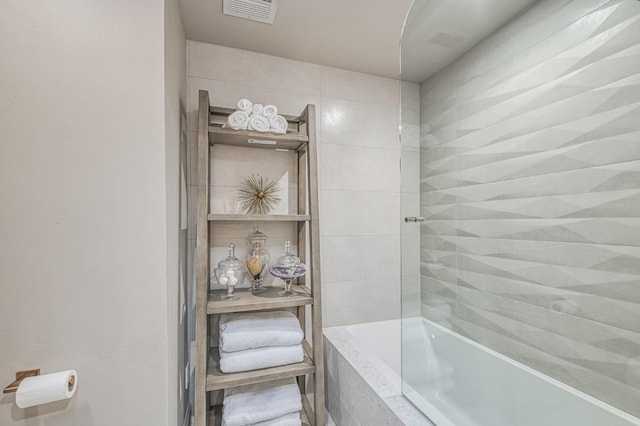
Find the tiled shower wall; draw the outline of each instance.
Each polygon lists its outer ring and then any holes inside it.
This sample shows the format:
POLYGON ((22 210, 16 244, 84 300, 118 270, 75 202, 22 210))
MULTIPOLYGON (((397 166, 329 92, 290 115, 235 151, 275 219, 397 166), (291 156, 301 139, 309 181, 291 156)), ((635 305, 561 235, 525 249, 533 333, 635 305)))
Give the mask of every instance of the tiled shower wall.
POLYGON ((421 227, 421 262, 423 313, 489 347, 636 416, 640 416, 640 2, 636 0, 549 0, 536 3, 533 8, 421 85, 421 209, 427 220, 421 227))
MULTIPOLYGON (((197 97, 200 89, 209 91, 211 104, 218 106, 234 107, 238 99, 245 97, 257 103, 276 105, 282 114, 298 115, 308 103, 316 105, 317 118, 320 196, 320 218, 323 307, 324 326, 330 326, 400 318, 400 147, 398 133, 400 105, 400 86, 397 80, 287 59, 217 45, 187 41, 187 107, 190 149, 189 198, 192 203, 196 196, 195 157, 197 97)), ((231 164, 233 172, 224 176, 215 168, 215 191, 222 195, 210 208, 216 212, 235 213, 238 182, 249 174, 275 170, 279 166, 278 153, 267 150, 249 150, 237 161, 237 154, 229 155, 222 150, 215 160, 231 164)), ((226 234, 213 241, 212 266, 226 256, 226 243, 235 239, 242 255, 245 249, 244 237, 252 230, 241 229, 236 235, 226 234)), ((270 230, 260 227, 269 237, 267 245, 273 260, 282 253, 280 242, 289 230, 272 226, 270 230)), ((195 248, 195 226, 189 228, 190 250, 195 248)), ((411 85, 410 89, 418 99, 418 85, 411 85)))

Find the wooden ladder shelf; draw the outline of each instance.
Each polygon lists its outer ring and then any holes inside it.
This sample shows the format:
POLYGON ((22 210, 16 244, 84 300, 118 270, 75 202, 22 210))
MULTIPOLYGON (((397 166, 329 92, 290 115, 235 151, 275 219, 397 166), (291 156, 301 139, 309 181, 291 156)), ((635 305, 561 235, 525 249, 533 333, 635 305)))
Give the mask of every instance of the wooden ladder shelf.
POLYGON ((304 425, 324 426, 324 370, 323 359, 318 197, 316 126, 315 105, 308 105, 299 116, 284 116, 290 126, 286 135, 227 129, 221 126, 234 110, 210 106, 209 93, 201 90, 199 94, 198 117, 198 146, 196 228, 196 268, 195 281, 196 289, 195 332, 196 348, 194 416, 196 426, 211 426, 220 424, 221 410, 219 405, 220 395, 212 395, 231 387, 264 382, 296 376, 301 389, 303 410, 300 414, 304 425), (212 234, 210 225, 225 226, 249 225, 270 222, 290 222, 296 224, 297 233, 291 239, 297 242, 300 257, 307 265, 307 275, 299 280, 294 289, 298 294, 292 297, 280 297, 277 293, 281 288, 270 287, 258 296, 246 290, 236 290, 237 300, 221 300, 220 295, 223 291, 209 291, 212 272, 210 264, 212 234), (286 150, 297 157, 297 168, 293 172, 297 174, 297 213, 267 215, 245 214, 210 214, 212 147, 219 144, 240 147, 286 150), (218 368, 219 358, 217 348, 211 348, 212 331, 210 318, 223 313, 267 310, 288 309, 297 314, 303 330, 307 328, 307 311, 311 312, 310 336, 306 335, 303 345, 305 356, 303 361, 299 363, 238 373, 222 373, 218 368), (313 402, 308 398, 306 381, 312 379, 313 402), (270 142, 256 145, 256 140, 270 142))

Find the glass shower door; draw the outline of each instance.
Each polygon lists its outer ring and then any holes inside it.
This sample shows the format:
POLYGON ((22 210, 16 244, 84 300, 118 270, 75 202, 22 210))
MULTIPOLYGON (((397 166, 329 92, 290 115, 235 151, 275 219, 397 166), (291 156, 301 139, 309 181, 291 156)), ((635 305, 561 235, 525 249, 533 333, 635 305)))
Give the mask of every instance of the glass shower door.
MULTIPOLYGON (((404 395, 440 425, 496 425, 640 424, 640 194, 640 0, 539 0, 458 60, 419 84, 403 83, 401 124, 402 216, 408 220, 402 223, 402 374, 404 395), (446 405, 457 407, 452 420, 433 414, 446 405), (559 415, 541 418, 536 413, 559 415)), ((444 1, 414 0, 402 39, 402 61, 430 43, 434 33, 405 50, 406 29, 429 29, 434 23, 422 22, 420 12, 433 13, 444 1)), ((449 0, 472 9, 482 2, 449 0)), ((516 2, 493 2, 502 6, 516 2)))

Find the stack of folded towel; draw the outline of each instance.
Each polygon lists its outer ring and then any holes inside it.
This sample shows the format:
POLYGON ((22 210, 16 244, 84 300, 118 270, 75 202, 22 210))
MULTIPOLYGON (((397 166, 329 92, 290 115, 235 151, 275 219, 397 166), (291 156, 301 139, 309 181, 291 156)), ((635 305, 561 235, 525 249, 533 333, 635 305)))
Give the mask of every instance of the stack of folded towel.
POLYGON ((239 372, 284 365, 303 361, 304 353, 301 345, 304 335, 298 320, 295 315, 287 311, 274 311, 270 312, 234 313, 220 315, 219 326, 219 340, 220 370, 224 373, 239 372))
POLYGON ((243 426, 247 425, 274 426, 301 426, 300 412, 302 408, 300 391, 294 378, 289 378, 269 382, 227 389, 224 393, 222 426, 243 426))
POLYGON ((282 116, 277 114, 277 106, 271 105, 253 104, 250 100, 243 98, 238 101, 236 111, 229 115, 224 127, 228 127, 234 130, 251 130, 261 132, 268 132, 282 134, 286 134, 288 123, 286 119, 282 116))

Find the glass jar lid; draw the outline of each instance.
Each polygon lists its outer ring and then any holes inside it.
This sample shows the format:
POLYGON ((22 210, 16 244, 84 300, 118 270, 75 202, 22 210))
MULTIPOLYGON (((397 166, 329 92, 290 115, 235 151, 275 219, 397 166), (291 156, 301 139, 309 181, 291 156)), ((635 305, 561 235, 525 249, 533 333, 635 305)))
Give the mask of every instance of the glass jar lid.
POLYGON ((246 274, 246 268, 244 262, 235 257, 235 244, 231 243, 228 246, 228 256, 218 263, 218 267, 213 270, 216 280, 218 284, 231 290, 224 298, 232 299, 232 288, 240 284, 244 281, 246 274))
POLYGON ((264 246, 267 239, 267 235, 263 233, 256 228, 252 233, 247 236, 247 238, 246 238, 250 245, 255 245, 255 243, 261 243, 263 247, 264 246))
POLYGON ((228 248, 228 255, 225 259, 221 260, 218 264, 218 268, 224 269, 228 269, 230 268, 234 270, 243 271, 244 269, 244 262, 235 257, 235 243, 229 243, 228 248))
POLYGON ((292 253, 290 247, 291 243, 288 239, 285 243, 285 249, 284 254, 280 256, 270 269, 270 273, 275 276, 283 279, 299 277, 305 275, 306 271, 306 266, 301 261, 299 257, 292 253))

